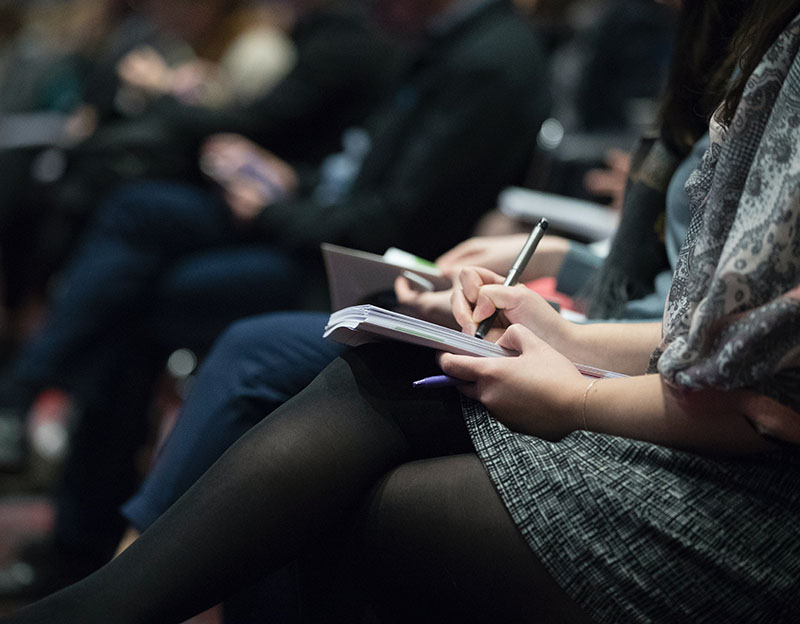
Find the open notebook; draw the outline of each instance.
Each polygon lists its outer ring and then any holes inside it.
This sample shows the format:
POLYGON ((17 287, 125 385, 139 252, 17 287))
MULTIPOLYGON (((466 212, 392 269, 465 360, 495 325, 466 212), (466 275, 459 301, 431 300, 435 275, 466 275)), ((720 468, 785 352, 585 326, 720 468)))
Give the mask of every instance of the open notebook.
MULTIPOLYGON (((505 357, 517 354, 493 343, 452 329, 372 305, 359 305, 348 307, 332 313, 324 332, 324 336, 348 345, 354 346, 382 339, 391 339, 458 354, 491 357, 505 357)), ((625 375, 575 363, 575 365, 582 374, 588 377, 624 377, 625 375)))

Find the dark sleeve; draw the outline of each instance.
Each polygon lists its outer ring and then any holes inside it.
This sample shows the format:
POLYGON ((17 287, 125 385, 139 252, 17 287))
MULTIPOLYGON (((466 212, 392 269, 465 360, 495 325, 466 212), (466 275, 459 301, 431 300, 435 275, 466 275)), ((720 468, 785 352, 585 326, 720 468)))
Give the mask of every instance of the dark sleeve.
POLYGON ((322 241, 379 251, 393 244, 427 255, 444 250, 467 235, 478 216, 491 207, 502 185, 509 183, 512 173, 527 157, 532 138, 525 129, 532 104, 528 84, 508 84, 507 77, 497 72, 461 71, 437 88, 437 96, 419 104, 410 132, 396 143, 396 149, 386 150, 383 145, 374 144, 359 183, 347 202, 325 207, 307 198, 283 202, 264 211, 260 222, 267 236, 278 238, 282 244, 297 248, 315 249, 322 241), (372 159, 384 160, 384 164, 376 163, 372 159))
POLYGON ((343 128, 361 119, 378 94, 379 77, 392 58, 392 50, 387 45, 367 32, 345 24, 324 30, 324 34, 308 36, 309 41, 298 47, 298 59, 294 68, 265 95, 248 105, 214 109, 184 105, 171 98, 162 98, 157 105, 159 113, 166 116, 178 131, 189 140, 197 142, 214 133, 223 132, 239 133, 290 160, 301 159, 314 160, 338 147, 338 140, 343 128))

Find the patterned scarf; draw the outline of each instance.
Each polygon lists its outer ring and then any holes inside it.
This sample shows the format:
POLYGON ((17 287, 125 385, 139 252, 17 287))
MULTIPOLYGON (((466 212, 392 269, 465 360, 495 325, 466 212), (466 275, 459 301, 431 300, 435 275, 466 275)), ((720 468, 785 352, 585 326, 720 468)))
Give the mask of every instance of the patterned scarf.
POLYGON ((691 219, 686 241, 680 255, 664 317, 662 342, 654 354, 650 372, 657 370, 670 385, 684 390, 747 388, 791 408, 783 413, 793 420, 792 428, 800 431, 800 387, 800 19, 798 15, 775 42, 750 77, 729 129, 711 123, 711 147, 686 186, 690 197, 691 219))

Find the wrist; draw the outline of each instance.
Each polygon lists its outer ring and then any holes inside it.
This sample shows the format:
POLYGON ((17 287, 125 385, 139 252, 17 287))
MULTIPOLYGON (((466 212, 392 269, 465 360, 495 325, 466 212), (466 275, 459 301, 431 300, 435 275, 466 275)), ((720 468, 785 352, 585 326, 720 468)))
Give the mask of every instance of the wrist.
POLYGON ((582 362, 581 354, 584 350, 583 345, 585 341, 585 326, 570 321, 564 318, 559 315, 557 321, 552 330, 550 337, 543 337, 548 343, 574 362, 582 362))
POLYGON ((591 426, 590 408, 587 403, 591 401, 589 395, 594 393, 599 379, 590 379, 580 376, 568 385, 561 384, 557 401, 552 407, 558 419, 561 435, 565 436, 575 431, 584 430, 590 430, 591 426))
POLYGON ((602 379, 600 378, 593 378, 587 383, 583 392, 580 407, 580 415, 578 421, 578 428, 585 431, 591 431, 592 429, 590 422, 590 409, 589 405, 592 397, 602 379))

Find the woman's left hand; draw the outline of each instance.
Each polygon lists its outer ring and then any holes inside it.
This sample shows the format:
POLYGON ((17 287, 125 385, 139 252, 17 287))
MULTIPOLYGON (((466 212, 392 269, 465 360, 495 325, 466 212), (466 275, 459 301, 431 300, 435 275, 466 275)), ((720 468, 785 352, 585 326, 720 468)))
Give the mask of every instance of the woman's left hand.
POLYGON ((552 440, 557 440, 582 426, 581 408, 583 395, 590 381, 583 377, 567 358, 522 325, 516 324, 510 326, 496 343, 521 355, 514 357, 477 357, 440 353, 439 365, 446 374, 468 382, 458 387, 462 393, 484 404, 494 417, 512 430, 552 440))

